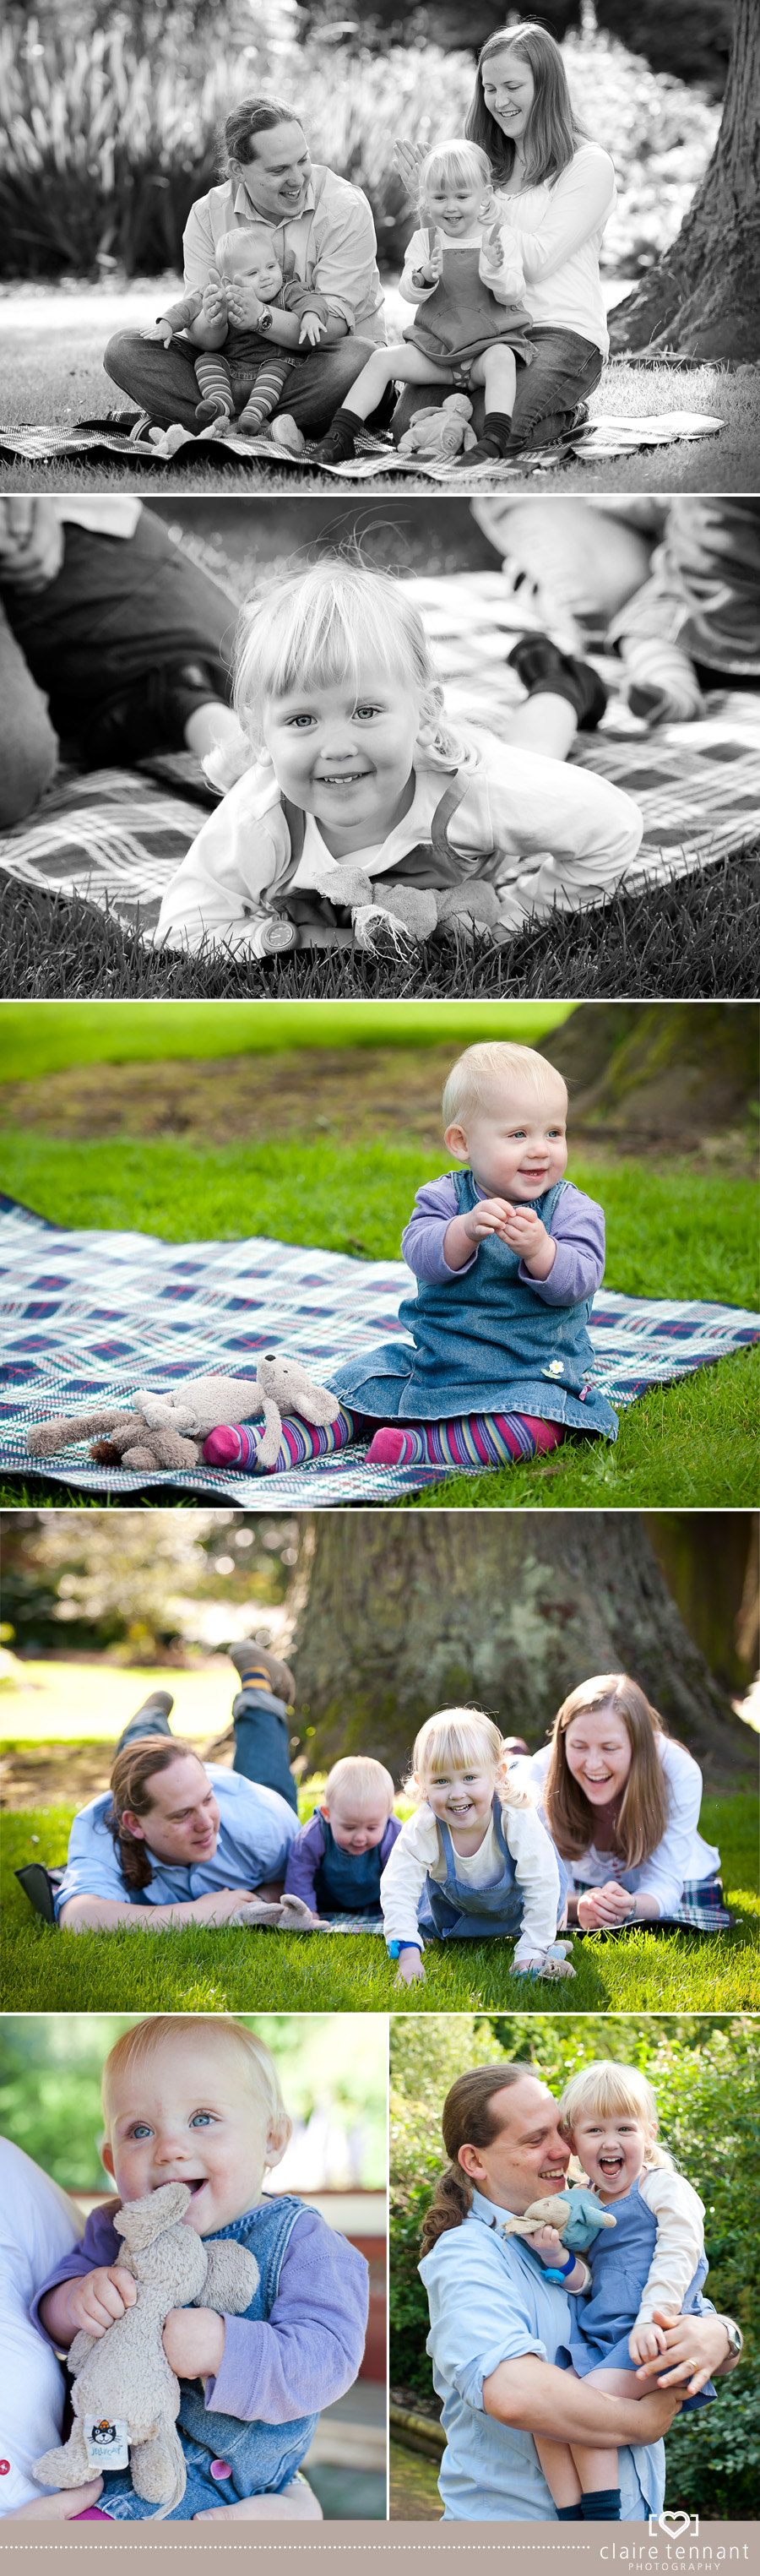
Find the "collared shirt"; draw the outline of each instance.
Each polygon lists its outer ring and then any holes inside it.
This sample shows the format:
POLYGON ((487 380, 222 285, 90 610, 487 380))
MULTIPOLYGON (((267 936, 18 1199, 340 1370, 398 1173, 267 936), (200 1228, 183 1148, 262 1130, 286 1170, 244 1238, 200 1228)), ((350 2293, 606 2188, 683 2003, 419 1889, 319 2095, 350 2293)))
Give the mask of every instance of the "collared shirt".
MULTIPOLYGON (((684 1882, 703 1879, 720 1869, 719 1848, 708 1845, 697 1829, 702 1797, 702 1773, 684 1745, 659 1733, 655 1745, 662 1766, 668 1803, 668 1820, 664 1835, 652 1853, 639 1864, 628 1867, 620 1865, 611 1850, 598 1851, 593 1843, 580 1857, 566 1863, 572 1888, 577 1883, 598 1888, 613 1879, 632 1893, 653 1896, 657 1901, 660 1917, 667 1918, 680 1901, 684 1882)), ((531 1758, 528 1778, 540 1800, 552 1750, 546 1745, 531 1758)))
MULTIPOLYGON (((462 2225, 443 2234, 418 2267, 429 2298, 431 2327, 426 2349, 432 2360, 434 2387, 444 2401, 442 2423, 447 2439, 439 2480, 447 2520, 551 2520, 557 2516, 530 2434, 501 2423, 483 2411, 483 2384, 502 2362, 533 2354, 550 2365, 568 2339, 575 2304, 560 2286, 548 2280, 541 2263, 520 2238, 501 2235, 498 2224, 508 2215, 474 2190, 471 2211, 462 2225)), ((664 2498, 664 2445, 620 2449, 621 2521, 641 2521, 660 2512, 664 2498)))
POLYGON ((104 495, 90 501, 73 499, 69 496, 61 498, 51 496, 53 510, 62 523, 73 523, 94 534, 129 540, 135 533, 142 512, 143 502, 133 497, 104 495))
POLYGON ((370 206, 363 192, 322 165, 313 164, 303 213, 280 224, 271 223, 253 207, 243 184, 227 179, 193 204, 184 233, 184 282, 187 289, 205 285, 217 258, 217 244, 225 233, 252 223, 271 232, 273 250, 288 280, 295 278, 316 287, 326 300, 332 314, 346 321, 348 333, 384 347, 386 343, 382 293, 376 259, 376 239, 370 206))
POLYGON ((255 1889, 264 1882, 283 1877, 290 1844, 298 1830, 298 1818, 281 1795, 220 1766, 207 1763, 204 1767, 220 1811, 219 1833, 214 1854, 188 1866, 151 1856, 153 1873, 148 1888, 138 1891, 126 1885, 106 1818, 111 1793, 99 1796, 75 1816, 71 1830, 67 1863, 56 1899, 56 1911, 76 1893, 136 1904, 161 1905, 184 1903, 223 1888, 255 1889))

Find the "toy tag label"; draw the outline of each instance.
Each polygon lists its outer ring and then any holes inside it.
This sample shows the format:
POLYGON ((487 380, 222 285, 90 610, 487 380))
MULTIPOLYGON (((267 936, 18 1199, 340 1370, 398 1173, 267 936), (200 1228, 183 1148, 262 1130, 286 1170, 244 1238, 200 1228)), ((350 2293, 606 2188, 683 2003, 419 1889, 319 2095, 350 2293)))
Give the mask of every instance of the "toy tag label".
POLYGON ((89 2466, 96 2471, 128 2469, 129 2464, 127 2419, 110 2420, 106 2418, 99 2419, 89 2416, 84 2419, 84 2434, 89 2466))

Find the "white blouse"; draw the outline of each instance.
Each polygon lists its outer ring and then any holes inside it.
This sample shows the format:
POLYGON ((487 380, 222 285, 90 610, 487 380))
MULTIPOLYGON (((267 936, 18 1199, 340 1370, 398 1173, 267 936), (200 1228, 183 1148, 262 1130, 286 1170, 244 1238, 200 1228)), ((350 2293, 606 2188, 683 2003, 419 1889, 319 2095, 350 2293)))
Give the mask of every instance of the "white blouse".
MULTIPOLYGON (((668 1820, 663 1838, 649 1857, 633 1868, 618 1868, 611 1850, 599 1852, 593 1843, 575 1862, 565 1861, 571 1884, 603 1885, 613 1878, 630 1892, 650 1895, 657 1900, 660 1917, 667 1918, 680 1901, 684 1881, 700 1880, 720 1869, 719 1849, 708 1845, 697 1830, 702 1794, 702 1772, 683 1745, 663 1735, 656 1739, 668 1791, 668 1820)), ((547 1746, 532 1757, 528 1770, 529 1779, 541 1799, 552 1747, 547 1746)))
MULTIPOLYGON (((503 1802, 501 1809, 502 1832, 515 1864, 516 1882, 523 1901, 523 1921, 515 1953, 515 1965, 549 1948, 556 1936, 560 1881, 555 1850, 536 1815, 535 1806, 519 1807, 503 1802)), ((386 1940, 419 1945, 418 1910, 428 1872, 436 1881, 445 1881, 446 1869, 435 1816, 425 1801, 403 1825, 381 1876, 380 1894, 386 1940)), ((504 1866, 491 1817, 479 1849, 469 1856, 455 1855, 456 1872, 462 1883, 475 1887, 495 1884, 504 1866)), ((473 1916, 473 1937, 477 1939, 477 1921, 473 1916)))
POLYGON ((525 279, 525 300, 536 326, 571 330, 593 344, 606 356, 609 348, 605 301, 599 275, 599 255, 604 232, 617 198, 615 174, 611 157, 597 145, 582 144, 558 179, 512 193, 501 191, 497 197, 498 218, 506 238, 505 250, 516 247, 521 257, 525 279))

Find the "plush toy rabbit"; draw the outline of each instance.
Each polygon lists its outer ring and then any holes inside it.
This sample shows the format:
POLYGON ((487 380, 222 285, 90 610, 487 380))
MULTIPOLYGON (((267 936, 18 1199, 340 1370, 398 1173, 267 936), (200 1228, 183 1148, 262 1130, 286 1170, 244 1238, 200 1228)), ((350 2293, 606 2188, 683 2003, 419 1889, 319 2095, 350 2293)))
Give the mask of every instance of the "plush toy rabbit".
POLYGON ((75 2379, 72 2395, 74 2422, 66 2444, 47 2452, 34 2465, 33 2474, 41 2485, 67 2489, 84 2484, 94 2472, 85 2436, 86 2419, 104 2441, 97 2454, 108 2465, 104 2435, 125 2422, 135 2494, 157 2506, 156 2519, 165 2518, 182 2500, 186 2483, 185 2459, 175 2426, 181 2403, 180 2384, 163 2351, 162 2333, 169 2310, 191 2304, 229 2314, 245 2314, 257 2289, 260 2269, 249 2251, 233 2240, 205 2242, 183 2220, 192 2196, 187 2184, 175 2181, 123 2207, 114 2214, 114 2226, 126 2247, 119 2260, 137 2281, 137 2301, 97 2339, 79 2330, 67 2356, 75 2379))
POLYGON ((294 1412, 310 1423, 328 1424, 337 1420, 339 1400, 310 1377, 300 1361, 271 1350, 259 1360, 255 1381, 215 1376, 198 1377, 166 1392, 139 1390, 130 1409, 105 1407, 33 1426, 26 1437, 30 1455, 45 1457, 96 1433, 90 1453, 97 1464, 121 1464, 131 1469, 194 1467, 201 1457, 204 1439, 215 1429, 264 1416, 264 1429, 257 1453, 262 1468, 274 1464, 282 1432, 282 1414, 294 1412))
POLYGON ((476 435, 471 425, 472 406, 468 397, 460 392, 445 397, 441 407, 429 406, 418 411, 398 442, 399 454, 418 455, 424 459, 442 461, 467 451, 476 444, 476 435))
POLYGON ((542 2199, 531 2205, 522 2216, 512 2216, 500 2225, 500 2234, 527 2236, 540 2226, 547 2225, 554 2227, 561 2236, 569 2253, 582 2254, 591 2246, 599 2232, 616 2226, 614 2216, 603 2208, 592 2191, 587 2186, 570 2186, 567 2192, 542 2199))

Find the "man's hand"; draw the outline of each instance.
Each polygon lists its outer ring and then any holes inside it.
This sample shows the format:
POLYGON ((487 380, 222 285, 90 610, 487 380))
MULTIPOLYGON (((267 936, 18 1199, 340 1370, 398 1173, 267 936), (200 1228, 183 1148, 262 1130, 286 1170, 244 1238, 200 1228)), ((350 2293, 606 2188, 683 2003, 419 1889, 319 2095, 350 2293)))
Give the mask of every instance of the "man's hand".
POLYGON ((135 2302, 137 2293, 135 2278, 119 2263, 109 2267, 98 2267, 83 2277, 73 2280, 66 2295, 65 2306, 73 2331, 83 2330, 97 2340, 104 2335, 112 2323, 122 2317, 135 2302))
POLYGON ((225 2339, 224 2319, 211 2310, 172 2309, 166 2317, 162 2338, 164 2352, 170 2367, 179 2376, 192 2379, 216 2374, 223 2358, 225 2339))
POLYGON ((699 2393, 712 2373, 722 2371, 728 2358, 726 2333, 719 2317, 708 2313, 698 2316, 673 2316, 664 2310, 654 2310, 653 2323, 663 2329, 663 2351, 654 2358, 641 2364, 636 2373, 639 2382, 645 2385, 655 2380, 659 2389, 691 2395, 699 2393))
POLYGON ((424 1966, 420 1951, 412 1945, 401 1950, 398 1957, 395 1984, 408 1985, 416 1981, 424 1981, 424 1966))
POLYGON ((629 2352, 632 2359, 639 2365, 650 2360, 666 2349, 663 2329, 653 2323, 636 2324, 629 2335, 629 2352))
POLYGON ((224 1924, 232 1916, 238 1914, 243 1907, 255 1908, 263 1921, 271 1919, 271 1911, 264 1908, 257 1891, 238 1889, 223 1889, 211 1892, 196 1900, 193 1908, 195 1919, 206 1924, 224 1924))
POLYGON ((635 1896, 616 1882, 612 1881, 599 1888, 578 1897, 577 1914, 579 1927, 585 1931, 592 1931, 598 1928, 618 1928, 635 1914, 635 1896))
POLYGON ((317 346, 326 327, 316 310, 308 309, 303 313, 299 335, 299 345, 306 342, 311 346, 317 346))
POLYGON ((65 537, 64 529, 51 502, 47 499, 13 495, 0 497, 0 582, 6 582, 23 594, 33 594, 43 589, 57 577, 64 559, 65 537))
POLYGON ((630 2430, 626 2436, 627 2443, 632 2446, 642 2445, 647 2447, 657 2442, 668 2432, 681 2404, 681 2391, 663 2389, 637 2403, 633 2401, 629 2411, 635 2418, 635 2429, 630 2430))

